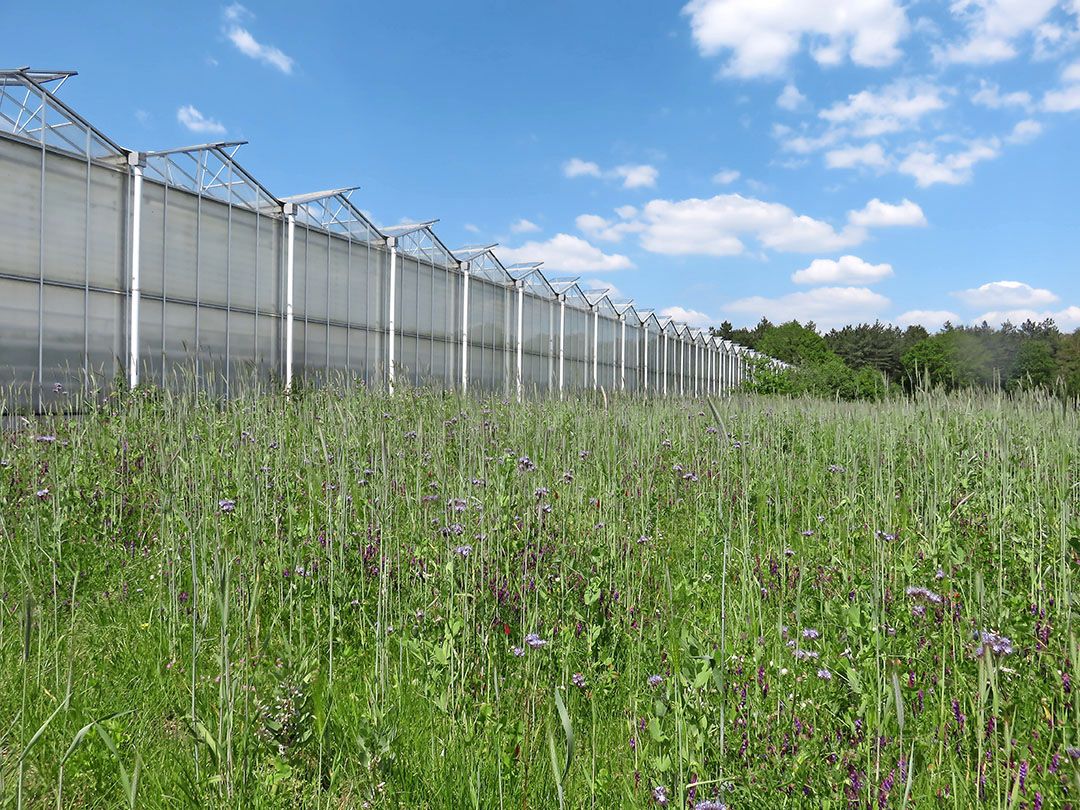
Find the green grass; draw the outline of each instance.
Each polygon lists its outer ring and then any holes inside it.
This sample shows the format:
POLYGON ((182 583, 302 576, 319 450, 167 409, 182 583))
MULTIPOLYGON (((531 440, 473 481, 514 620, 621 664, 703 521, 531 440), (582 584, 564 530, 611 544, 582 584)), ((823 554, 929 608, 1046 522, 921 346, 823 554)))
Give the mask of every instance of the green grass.
POLYGON ((517 404, 416 392, 395 396, 326 390, 293 398, 246 396, 227 405, 143 391, 70 420, 46 416, 3 435, 0 457, 0 795, 9 807, 647 807, 660 785, 673 808, 717 798, 732 807, 1061 807, 1080 791, 1070 747, 1080 745, 1077 598, 1080 415, 1057 401, 968 395, 853 405, 741 397, 709 403, 585 399, 517 404), (1011 638, 1012 654, 974 653, 983 630, 1011 638), (942 602, 906 596, 907 587, 928 587, 942 602), (548 643, 534 650, 524 640, 532 632, 548 643))

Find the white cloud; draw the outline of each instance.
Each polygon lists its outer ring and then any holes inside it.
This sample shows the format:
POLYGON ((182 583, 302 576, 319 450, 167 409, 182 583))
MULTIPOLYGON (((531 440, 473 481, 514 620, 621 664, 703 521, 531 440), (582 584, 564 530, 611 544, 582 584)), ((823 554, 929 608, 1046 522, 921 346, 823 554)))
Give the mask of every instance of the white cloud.
POLYGON ((837 143, 843 135, 842 131, 838 129, 830 129, 818 136, 798 134, 792 128, 785 125, 778 124, 773 127, 773 136, 780 141, 782 150, 800 154, 809 154, 837 143))
POLYGON ((898 168, 900 172, 914 177, 918 186, 924 188, 940 183, 956 185, 971 181, 973 166, 980 162, 997 158, 1000 154, 1000 142, 997 137, 969 142, 964 149, 945 155, 939 155, 936 148, 925 145, 919 145, 901 162, 898 168))
POLYGON ((1032 106, 1032 95, 1025 91, 1017 91, 1006 93, 1002 93, 998 85, 982 80, 980 84, 980 89, 972 95, 971 100, 974 104, 992 109, 999 109, 1011 107, 1016 107, 1026 109, 1032 106))
POLYGON ((881 144, 875 143, 868 143, 862 146, 848 146, 828 151, 825 155, 826 165, 830 168, 854 168, 860 166, 866 166, 872 168, 886 168, 889 164, 881 144))
POLYGON ((1062 74, 1062 87, 1045 92, 1041 105, 1042 109, 1049 112, 1069 112, 1080 110, 1080 60, 1066 67, 1062 74))
POLYGON ((1020 144, 1029 143, 1040 135, 1043 130, 1043 126, 1039 121, 1031 119, 1025 119, 1017 123, 1010 134, 1006 137, 1006 141, 1013 144, 1020 144))
POLYGON ((912 310, 905 312, 893 319, 898 326, 905 327, 913 325, 920 325, 932 331, 940 329, 946 322, 955 323, 961 323, 961 317, 952 311, 944 310, 912 310))
POLYGON ((177 112, 177 121, 192 132, 202 134, 221 135, 226 133, 226 127, 218 121, 204 116, 198 109, 191 105, 180 106, 177 112))
POLYGON ((794 273, 790 279, 797 284, 873 284, 893 275, 892 265, 885 263, 873 265, 854 255, 846 255, 837 260, 825 259, 816 259, 807 267, 794 273))
POLYGON ((239 3, 233 3, 224 9, 223 16, 227 24, 225 32, 227 37, 241 53, 276 69, 287 75, 292 73, 295 60, 273 45, 261 43, 245 28, 238 23, 254 19, 254 14, 239 3))
POLYGON ((627 219, 634 218, 637 214, 637 209, 631 205, 625 205, 617 208, 615 210, 617 214, 620 218, 627 219))
POLYGON ((788 82, 777 99, 776 104, 782 109, 790 111, 797 111, 807 100, 806 96, 799 91, 795 84, 788 82))
POLYGON ((819 116, 832 124, 850 127, 857 137, 871 138, 912 128, 927 114, 944 109, 948 105, 943 97, 947 92, 944 88, 925 82, 900 79, 878 90, 864 90, 848 96, 846 101, 838 102, 820 112, 819 116))
POLYGON ((1065 331, 1072 331, 1080 327, 1080 306, 1073 305, 1057 311, 1022 308, 1017 309, 988 311, 977 317, 972 319, 972 324, 979 324, 984 321, 993 326, 998 326, 1006 321, 1018 326, 1028 320, 1038 323, 1052 318, 1057 327, 1065 331))
POLYGON ((891 305, 889 299, 864 287, 819 287, 809 291, 792 293, 775 298, 756 296, 736 300, 726 305, 725 310, 734 314, 747 316, 752 321, 764 316, 775 322, 782 322, 794 319, 804 323, 812 319, 818 326, 828 329, 852 323, 874 320, 891 305))
POLYGON ((741 174, 738 170, 729 169, 725 169, 718 172, 712 176, 712 181, 719 185, 728 185, 738 180, 741 174))
POLYGON ((525 218, 521 218, 509 226, 512 233, 530 233, 537 232, 541 230, 540 226, 525 218))
POLYGON ((654 187, 660 172, 653 166, 646 164, 626 164, 618 166, 610 170, 604 171, 597 163, 574 157, 563 164, 563 175, 569 178, 574 178, 584 176, 620 180, 625 189, 654 187))
MULTIPOLYGON (((639 222, 631 220, 619 222, 609 220, 601 216, 593 214, 583 214, 576 218, 575 223, 578 229, 592 238, 603 241, 616 242, 621 241, 627 234, 641 231, 644 226, 639 222)), ((637 212, 633 208, 633 213, 629 214, 630 218, 637 212)))
POLYGON ((663 308, 659 311, 658 316, 662 318, 670 318, 677 323, 685 323, 691 327, 696 328, 703 328, 715 323, 716 319, 702 312, 696 310, 684 308, 680 306, 672 306, 663 308))
POLYGON ((500 259, 507 263, 513 263, 531 261, 544 261, 545 269, 563 272, 600 272, 627 269, 635 266, 627 256, 619 254, 606 254, 582 238, 560 232, 545 242, 530 241, 517 248, 505 247, 497 250, 500 259))
POLYGON ((615 176, 622 179, 624 189, 654 187, 659 174, 658 170, 651 165, 641 164, 639 165, 625 165, 619 166, 612 170, 615 176))
POLYGON ((476 234, 480 233, 480 228, 474 224, 466 223, 463 227, 467 232, 471 233, 476 234))
POLYGON ((741 254, 745 249, 742 237, 754 237, 765 247, 780 251, 811 252, 838 250, 861 241, 866 235, 862 232, 836 231, 831 224, 803 215, 799 215, 786 206, 736 194, 725 194, 706 199, 694 198, 676 201, 658 199, 648 202, 642 212, 643 230, 640 243, 647 251, 669 255, 700 255, 725 256, 741 254))
POLYGON ((1035 288, 1023 282, 1006 280, 984 284, 979 287, 952 293, 972 309, 1015 309, 1041 307, 1053 304, 1059 300, 1057 295, 1047 289, 1035 288))
POLYGON ((584 176, 601 177, 600 167, 594 162, 584 160, 574 157, 563 164, 563 175, 569 178, 584 176))
POLYGON ((849 221, 851 225, 867 228, 877 227, 916 226, 925 226, 927 222, 925 215, 920 206, 906 198, 898 204, 883 203, 879 198, 873 198, 862 210, 849 212, 849 221))
POLYGON ((1058 0, 953 0, 950 5, 951 13, 967 25, 967 40, 938 48, 935 54, 939 61, 946 63, 985 64, 1011 59, 1018 53, 1014 40, 1036 28, 1057 4, 1058 0))
POLYGON ((896 0, 834 0, 827 4, 793 0, 689 0, 682 12, 689 16, 693 38, 703 56, 731 53, 724 72, 737 77, 751 77, 781 74, 806 40, 811 46, 811 54, 820 65, 836 65, 848 56, 854 64, 877 67, 893 64, 901 54, 898 45, 909 29, 903 6, 896 0))

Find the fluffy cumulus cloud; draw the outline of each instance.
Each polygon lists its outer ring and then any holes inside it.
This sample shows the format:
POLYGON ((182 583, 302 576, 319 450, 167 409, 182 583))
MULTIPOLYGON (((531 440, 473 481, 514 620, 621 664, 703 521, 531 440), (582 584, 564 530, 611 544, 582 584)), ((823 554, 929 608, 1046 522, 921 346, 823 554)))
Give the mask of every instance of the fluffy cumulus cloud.
POLYGON ((599 177, 601 173, 599 165, 591 161, 587 161, 574 157, 565 162, 562 167, 564 176, 571 178, 586 176, 599 177))
POLYGON ((796 111, 807 102, 806 96, 799 91, 795 84, 789 82, 778 97, 776 104, 782 109, 789 111, 796 111))
POLYGON ((739 179, 741 174, 738 170, 730 169, 724 169, 713 175, 712 180, 715 183, 719 185, 729 185, 739 179))
POLYGON ((1019 38, 1036 30, 1057 4, 1059 0, 952 0, 949 11, 966 27, 965 37, 959 41, 939 47, 936 52, 937 59, 944 63, 986 64, 1007 60, 1016 56, 1018 52, 1016 43, 1019 38))
POLYGON ((849 212, 849 221, 852 225, 866 228, 887 227, 923 226, 928 223, 924 213, 919 205, 905 198, 898 204, 883 203, 879 198, 874 198, 861 210, 849 212))
POLYGON ((864 209, 849 212, 847 223, 839 229, 827 222, 796 212, 787 206, 737 194, 721 194, 707 199, 651 200, 640 211, 628 205, 617 210, 618 220, 591 214, 580 215, 575 222, 580 231, 595 240, 617 242, 629 234, 637 234, 642 247, 650 252, 668 255, 734 256, 747 251, 747 240, 755 240, 761 248, 785 252, 830 252, 844 249, 863 242, 870 228, 921 225, 927 222, 920 207, 907 199, 893 205, 874 198, 864 209))
POLYGON ((533 233, 541 230, 540 226, 525 218, 522 218, 511 224, 510 229, 513 233, 533 233))
POLYGON ((728 55, 724 72, 737 77, 780 75, 806 43, 812 56, 820 65, 837 65, 847 58, 860 66, 881 67, 894 63, 901 54, 899 44, 910 28, 900 0, 834 0, 826 5, 802 0, 691 0, 682 10, 689 17, 693 39, 703 56, 728 55))
POLYGON ((655 167, 646 164, 619 165, 612 170, 613 175, 622 180, 624 188, 650 188, 655 186, 659 173, 655 167))
POLYGON ((972 95, 971 100, 974 104, 992 109, 1018 108, 1025 109, 1030 108, 1032 104, 1032 95, 1026 91, 1002 92, 998 85, 982 80, 980 84, 980 89, 972 95))
POLYGON ((238 3, 233 3, 225 8, 223 14, 225 22, 225 33, 230 42, 243 54, 285 74, 291 74, 293 70, 294 60, 277 47, 260 42, 240 23, 254 19, 254 15, 245 7, 238 3))
POLYGON ((660 310, 658 314, 661 318, 670 318, 677 323, 685 323, 689 326, 703 328, 715 323, 717 320, 702 312, 696 310, 684 308, 680 306, 670 306, 660 310))
POLYGON ((804 322, 812 320, 820 327, 828 329, 862 321, 872 321, 880 316, 890 305, 889 299, 865 287, 835 287, 829 286, 785 295, 773 298, 756 296, 736 300, 726 305, 725 310, 746 323, 764 316, 775 322, 794 320, 804 322))
POLYGON ((841 126, 857 137, 870 138, 902 131, 913 128, 928 114, 945 109, 947 105, 945 89, 929 82, 900 79, 878 90, 863 90, 821 111, 819 117, 835 126, 841 126))
POLYGON ((889 163, 882 146, 878 143, 871 142, 860 146, 846 146, 828 151, 825 155, 826 165, 830 168, 854 168, 862 166, 870 168, 881 169, 887 167, 889 163))
POLYGON ((956 297, 973 309, 1003 310, 1010 309, 1030 309, 1052 305, 1059 300, 1058 296, 1047 289, 1035 288, 1023 282, 1017 281, 1005 280, 987 283, 975 288, 954 292, 956 297))
POLYGON ((226 127, 220 122, 206 116, 195 107, 191 105, 180 106, 177 112, 177 121, 193 133, 213 135, 222 135, 226 133, 226 127))
POLYGON ((967 183, 972 179, 973 167, 980 162, 996 159, 1001 153, 1001 141, 996 136, 967 142, 962 148, 946 153, 940 151, 936 145, 923 143, 916 145, 899 164, 898 171, 914 178, 917 185, 922 188, 938 184, 958 185, 967 183))
POLYGON ((908 310, 892 320, 899 326, 904 327, 919 325, 933 331, 940 329, 945 323, 960 323, 962 319, 957 313, 947 310, 908 310))
POLYGON ((1080 109, 1080 60, 1068 66, 1063 72, 1060 86, 1045 93, 1041 103, 1041 108, 1047 112, 1072 112, 1080 109))
POLYGON ((615 167, 609 170, 604 170, 595 162, 574 157, 564 163, 562 168, 564 176, 568 178, 587 177, 603 178, 620 181, 623 187, 629 189, 654 187, 659 176, 659 172, 656 167, 646 164, 626 164, 615 167))
POLYGON ((1020 144, 1029 143, 1040 135, 1043 130, 1043 126, 1039 121, 1032 119, 1025 119, 1018 122, 1014 127, 1011 133, 1006 137, 1006 141, 1012 144, 1020 144))
POLYGON ((791 278, 794 283, 811 285, 826 284, 873 284, 893 275, 893 267, 888 263, 872 264, 854 255, 845 255, 836 260, 826 259, 815 259, 809 266, 794 273, 791 278))
POLYGON ((1069 306, 1059 310, 1038 310, 1027 308, 988 311, 972 319, 972 324, 980 324, 985 322, 992 326, 998 326, 1007 322, 1017 325, 1029 320, 1038 323, 1051 319, 1058 328, 1068 332, 1080 328, 1080 306, 1069 306))
POLYGON ((543 261, 547 270, 575 273, 613 271, 627 269, 635 266, 627 256, 619 254, 607 254, 584 239, 560 232, 545 242, 531 241, 517 247, 500 248, 497 252, 501 260, 508 264, 532 261, 543 261))

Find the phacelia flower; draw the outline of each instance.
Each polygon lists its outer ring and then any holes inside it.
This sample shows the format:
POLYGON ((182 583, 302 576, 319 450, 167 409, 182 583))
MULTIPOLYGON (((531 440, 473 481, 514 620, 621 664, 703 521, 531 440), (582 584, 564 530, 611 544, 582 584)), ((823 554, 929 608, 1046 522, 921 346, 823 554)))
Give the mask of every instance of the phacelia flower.
POLYGON ((468 545, 460 545, 454 548, 454 553, 464 559, 468 557, 472 552, 472 546, 468 545))
POLYGON ((982 631, 980 634, 980 642, 975 651, 975 656, 981 656, 988 652, 998 656, 1010 655, 1013 651, 1012 641, 1008 638, 1000 634, 988 631, 982 631))
POLYGON ((584 675, 579 672, 572 674, 571 681, 573 685, 579 688, 584 689, 586 685, 586 681, 584 675))
POLYGON ((908 586, 905 591, 906 595, 913 600, 929 602, 935 604, 941 604, 943 600, 941 596, 930 589, 920 586, 908 586))
POLYGON ((524 641, 526 645, 533 649, 541 649, 549 643, 545 640, 541 639, 539 635, 535 633, 530 633, 525 636, 524 641))
POLYGON ((235 501, 229 499, 220 499, 218 502, 218 506, 220 511, 227 514, 233 512, 236 506, 235 501))
POLYGON ((655 689, 662 685, 664 680, 662 676, 658 674, 655 674, 648 677, 647 682, 649 686, 655 689))

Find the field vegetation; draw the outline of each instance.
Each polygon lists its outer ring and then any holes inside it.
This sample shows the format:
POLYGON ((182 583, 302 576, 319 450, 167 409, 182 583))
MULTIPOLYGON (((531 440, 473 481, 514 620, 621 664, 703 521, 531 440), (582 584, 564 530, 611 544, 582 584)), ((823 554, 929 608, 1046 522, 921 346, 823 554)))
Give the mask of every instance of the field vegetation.
POLYGON ((711 402, 588 398, 518 404, 418 391, 389 396, 334 387, 293 396, 247 395, 226 404, 148 389, 111 399, 74 419, 44 416, 9 422, 0 449, 0 791, 7 807, 733 808, 1067 807, 1080 792, 1080 640, 1077 605, 1080 418, 1075 407, 1036 392, 929 394, 852 403, 738 394, 711 402))

